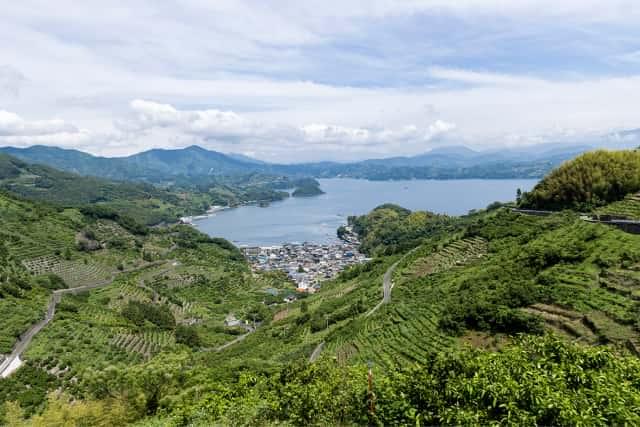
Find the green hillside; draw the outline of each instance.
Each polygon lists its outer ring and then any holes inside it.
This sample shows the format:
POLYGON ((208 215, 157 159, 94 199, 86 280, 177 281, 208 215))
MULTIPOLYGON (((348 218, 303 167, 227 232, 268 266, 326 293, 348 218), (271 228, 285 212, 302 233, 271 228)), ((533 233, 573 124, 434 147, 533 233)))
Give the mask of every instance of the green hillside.
POLYGON ((72 393, 84 393, 85 389, 75 385, 77 380, 89 380, 92 371, 116 367, 124 372, 164 351, 179 352, 191 347, 211 351, 247 331, 243 328, 225 327, 224 320, 231 312, 239 319, 261 320, 270 313, 260 304, 267 295, 265 289, 279 289, 283 292, 293 292, 294 286, 279 275, 251 275, 240 252, 225 240, 208 238, 187 225, 150 229, 145 235, 133 234, 113 220, 83 215, 81 211, 73 208, 63 210, 18 199, 3 193, 0 198, 0 311, 3 320, 0 332, 0 355, 10 353, 12 347, 31 325, 43 318, 48 302, 55 293, 63 292, 53 321, 38 333, 22 358, 27 364, 8 380, 0 380, 0 397, 1 401, 17 400, 28 413, 42 409, 46 393, 60 386, 72 393), (74 295, 64 292, 97 285, 95 290, 74 295))
POLYGON ((551 210, 572 209, 585 211, 617 201, 622 200, 626 195, 640 191, 640 150, 612 151, 600 150, 586 153, 563 164, 549 174, 536 185, 532 191, 523 195, 520 204, 523 208, 546 209, 551 210))
POLYGON ((90 176, 82 176, 57 170, 47 166, 31 164, 4 154, 0 154, 0 188, 26 199, 42 201, 64 207, 79 207, 90 204, 116 213, 121 217, 127 217, 146 225, 153 225, 163 222, 176 222, 179 217, 203 213, 212 205, 235 205, 250 201, 263 200, 271 201, 284 199, 288 194, 273 187, 280 183, 280 178, 268 176, 247 176, 230 179, 218 178, 209 180, 205 178, 196 185, 190 182, 174 185, 169 188, 163 188, 145 183, 111 181, 90 176))
POLYGON ((341 177, 376 180, 437 179, 459 179, 480 178, 488 179, 539 178, 563 162, 589 150, 589 146, 550 146, 541 145, 535 149, 522 149, 476 152, 465 147, 452 147, 436 149, 413 157, 394 157, 382 159, 372 159, 348 163, 342 163, 326 161, 288 164, 263 162, 237 154, 225 154, 195 146, 178 149, 153 149, 125 157, 110 158, 95 156, 76 150, 47 146, 33 146, 25 148, 0 147, 0 151, 29 162, 45 164, 55 168, 82 175, 98 176, 109 179, 142 181, 165 184, 177 177, 186 177, 197 180, 203 177, 241 175, 252 173, 298 177, 334 178, 341 177))
POLYGON ((463 217, 447 217, 385 205, 349 221, 373 260, 340 273, 315 295, 301 295, 289 304, 283 297, 295 294, 294 285, 278 272, 253 274, 237 249, 226 241, 208 237, 187 226, 158 227, 136 234, 121 221, 86 209, 52 207, 3 194, 0 203, 1 260, 0 307, 4 318, 0 354, 7 354, 23 332, 43 315, 52 294, 61 297, 52 321, 39 332, 23 354, 24 366, 0 383, 1 416, 9 425, 37 425, 65 419, 66 424, 163 426, 176 425, 395 425, 474 424, 606 425, 640 423, 640 235, 629 234, 608 225, 588 223, 570 210, 544 217, 523 215, 496 204, 463 217), (368 365, 373 375, 373 396, 368 388, 368 365), (66 289, 98 286, 74 295, 66 289), (383 300, 383 287, 388 285, 390 298, 383 300))
POLYGON ((25 149, 6 147, 2 148, 3 152, 30 162, 44 164, 63 170, 83 175, 98 176, 105 178, 119 180, 140 180, 159 183, 180 175, 189 176, 196 176, 242 174, 260 170, 260 165, 255 163, 236 159, 214 151, 208 151, 196 146, 188 147, 184 149, 174 150, 155 149, 127 157, 114 158, 98 157, 79 151, 46 146, 34 146, 25 149))

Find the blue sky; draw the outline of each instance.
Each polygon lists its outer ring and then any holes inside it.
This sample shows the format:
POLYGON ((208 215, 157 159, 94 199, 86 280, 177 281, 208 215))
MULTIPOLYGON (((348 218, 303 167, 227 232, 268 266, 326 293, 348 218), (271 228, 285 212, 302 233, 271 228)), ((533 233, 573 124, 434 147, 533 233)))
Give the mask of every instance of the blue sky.
POLYGON ((25 146, 35 144, 57 145, 109 156, 124 155, 154 147, 179 147, 195 144, 226 152, 237 152, 278 161, 346 160, 422 153, 438 146, 463 144, 477 149, 549 143, 592 143, 604 146, 637 145, 635 132, 624 132, 640 126, 640 2, 625 0, 536 0, 427 0, 225 1, 175 1, 97 2, 38 2, 28 0, 4 5, 0 26, 0 145, 25 146))

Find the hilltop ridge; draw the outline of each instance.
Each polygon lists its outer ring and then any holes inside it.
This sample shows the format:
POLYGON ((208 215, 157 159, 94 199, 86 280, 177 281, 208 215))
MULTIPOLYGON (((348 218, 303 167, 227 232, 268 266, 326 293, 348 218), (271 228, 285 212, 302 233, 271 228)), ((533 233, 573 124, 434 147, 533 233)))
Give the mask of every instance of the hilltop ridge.
POLYGON ((79 151, 45 146, 36 146, 25 148, 3 147, 0 151, 30 162, 47 164, 52 167, 84 175, 91 175, 120 180, 140 180, 152 182, 166 182, 177 176, 196 177, 258 173, 295 176, 312 176, 318 178, 347 177, 377 180, 410 179, 509 178, 539 178, 559 164, 589 149, 588 146, 551 145, 519 149, 479 152, 460 146, 436 148, 426 153, 414 156, 364 160, 355 162, 340 163, 327 161, 295 164, 267 163, 244 156, 229 155, 195 146, 178 149, 153 149, 129 156, 109 158, 93 156, 79 151))

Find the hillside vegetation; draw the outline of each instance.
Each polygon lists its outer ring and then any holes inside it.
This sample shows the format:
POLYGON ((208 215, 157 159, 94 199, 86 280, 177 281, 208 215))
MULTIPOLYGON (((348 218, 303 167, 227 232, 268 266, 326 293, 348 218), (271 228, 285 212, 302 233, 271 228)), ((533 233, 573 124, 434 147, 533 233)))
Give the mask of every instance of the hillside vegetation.
POLYGON ((612 151, 600 150, 584 154, 563 164, 541 180, 531 192, 523 194, 520 205, 525 208, 544 209, 551 210, 572 209, 586 211, 613 202, 621 200, 629 194, 640 191, 640 150, 612 151))
POLYGON ((453 231, 456 227, 456 221, 445 215, 440 215, 422 211, 414 212, 393 204, 384 204, 372 210, 369 214, 356 217, 352 216, 348 218, 348 224, 361 238, 361 249, 364 253, 375 255, 392 254, 408 250, 418 245, 427 237, 453 231))
POLYGON ((203 213, 212 205, 227 205, 232 206, 247 202, 264 200, 268 201, 279 200, 289 197, 287 192, 277 190, 283 180, 277 177, 248 175, 231 178, 218 177, 199 180, 197 185, 190 181, 175 183, 170 187, 159 187, 148 183, 134 182, 122 182, 64 172, 43 165, 31 164, 4 154, 0 154, 0 188, 20 197, 49 203, 64 207, 82 207, 90 204, 121 218, 129 218, 146 225, 153 225, 164 222, 176 222, 179 217, 203 213))
POLYGON ((284 302, 295 286, 278 272, 253 274, 238 249, 223 239, 210 238, 187 226, 159 227, 136 232, 137 227, 87 209, 63 208, 22 200, 5 193, 0 200, 0 256, 3 261, 0 306, 5 324, 1 339, 5 355, 30 323, 41 318, 53 289, 77 288, 87 283, 104 283, 100 288, 62 297, 52 321, 36 337, 23 355, 25 365, 7 379, 0 380, 1 420, 10 425, 45 425, 59 419, 75 425, 130 424, 141 426, 206 425, 477 425, 495 424, 538 425, 632 425, 640 423, 640 237, 603 224, 586 222, 570 210, 542 217, 524 215, 497 204, 461 217, 447 217, 386 204, 363 216, 348 219, 373 260, 344 271, 314 295, 298 294, 294 302, 284 302), (368 369, 373 376, 369 389, 368 369))
MULTIPOLYGON (((47 393, 59 387, 77 396, 86 392, 85 386, 76 382, 88 380, 91 368, 100 371, 109 366, 124 371, 144 362, 162 351, 178 351, 182 348, 214 348, 232 340, 245 331, 226 327, 223 320, 231 312, 239 319, 267 318, 261 302, 267 295, 265 289, 278 289, 282 292, 293 292, 294 285, 277 275, 251 275, 239 250, 223 239, 212 239, 187 226, 147 229, 144 234, 136 234, 108 217, 85 214, 74 208, 63 209, 18 199, 8 194, 0 194, 0 313, 3 319, 0 331, 0 362, 29 327, 43 318, 53 291, 98 285, 100 289, 62 297, 53 320, 38 334, 22 357, 26 364, 18 373, 0 382, 0 400, 16 400, 28 414, 41 410, 47 393)), ((285 303, 280 299, 272 307, 285 303)))
POLYGON ((154 149, 124 157, 112 158, 99 157, 75 150, 44 146, 34 146, 26 148, 2 147, 1 151, 30 162, 44 164, 63 170, 84 175, 95 175, 110 179, 143 181, 157 183, 166 183, 177 177, 201 178, 207 176, 227 176, 255 173, 301 177, 331 178, 344 177, 377 180, 487 178, 496 179, 521 178, 539 178, 561 163, 588 149, 584 146, 571 147, 548 145, 531 149, 476 152, 465 147, 440 148, 412 157, 395 157, 383 159, 373 159, 349 163, 323 162, 288 164, 263 162, 240 155, 225 154, 195 146, 178 149, 154 149))

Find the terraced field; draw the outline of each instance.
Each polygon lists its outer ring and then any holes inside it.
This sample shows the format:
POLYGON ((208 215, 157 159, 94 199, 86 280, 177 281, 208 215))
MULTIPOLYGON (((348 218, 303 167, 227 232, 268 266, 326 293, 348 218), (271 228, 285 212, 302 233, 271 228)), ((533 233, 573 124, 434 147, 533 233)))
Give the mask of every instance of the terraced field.
POLYGON ((598 340, 595 329, 592 323, 588 321, 586 317, 580 313, 559 307, 554 305, 539 304, 535 304, 522 310, 526 312, 541 317, 545 323, 545 327, 561 335, 565 336, 590 344, 595 344, 598 340))
POLYGON ((555 299, 564 307, 536 304, 524 309, 528 313, 541 316, 547 328, 561 334, 590 344, 611 342, 621 346, 627 346, 640 356, 640 331, 633 326, 637 321, 636 307, 640 298, 640 272, 630 269, 608 269, 599 274, 576 270, 566 266, 558 266, 551 271, 554 278, 553 291, 555 299))
POLYGON ((640 193, 638 193, 627 196, 624 200, 617 202, 611 204, 597 210, 596 213, 601 214, 620 216, 626 217, 629 219, 640 219, 640 193))
POLYGON ((333 344, 329 347, 341 363, 357 361, 364 362, 372 361, 384 367, 391 367, 397 364, 416 363, 426 363, 428 354, 439 352, 449 348, 453 345, 453 340, 442 333, 438 328, 439 313, 435 307, 423 307, 419 312, 410 309, 405 306, 396 306, 392 303, 384 314, 386 320, 382 323, 378 320, 372 319, 367 321, 364 327, 353 340, 337 344, 333 344))
POLYGON ((622 295, 636 301, 640 301, 640 272, 629 270, 608 270, 599 277, 599 284, 608 291, 622 295))
POLYGON ((444 271, 454 267, 464 265, 482 258, 487 253, 487 241, 479 237, 474 237, 465 239, 457 240, 445 246, 441 249, 423 258, 418 258, 409 270, 410 274, 416 277, 420 277, 444 271))
POLYGON ((55 255, 47 255, 36 258, 22 261, 23 265, 34 275, 40 275, 50 273, 56 274, 62 278, 69 287, 79 287, 101 282, 108 280, 113 276, 114 272, 103 266, 93 262, 86 264, 82 262, 65 260, 55 255))
POLYGON ((358 332, 355 338, 341 342, 328 344, 328 349, 334 353, 338 361, 344 364, 348 361, 373 362, 386 367, 409 363, 427 363, 429 354, 440 352, 452 347, 455 343, 454 339, 443 333, 439 328, 440 313, 437 294, 439 290, 412 286, 414 280, 469 264, 482 258, 487 252, 487 242, 481 237, 455 240, 427 256, 419 257, 411 262, 401 273, 405 278, 395 290, 390 304, 365 321, 364 327, 358 332))
POLYGON ((65 247, 73 243, 71 241, 67 242, 58 240, 33 239, 28 236, 22 235, 21 234, 9 231, 5 241, 8 249, 15 259, 22 261, 41 257, 63 251, 65 247))
POLYGON ((128 301, 133 300, 143 302, 152 302, 152 296, 145 290, 128 281, 115 284, 110 291, 116 296, 110 300, 109 309, 114 310, 121 310, 126 305, 128 301))
POLYGON ((175 344, 175 339, 172 333, 166 332, 151 331, 142 333, 122 333, 118 334, 111 340, 111 344, 128 352, 138 354, 147 359, 151 357, 163 349, 171 346, 175 344))

